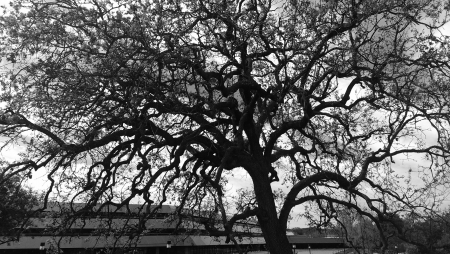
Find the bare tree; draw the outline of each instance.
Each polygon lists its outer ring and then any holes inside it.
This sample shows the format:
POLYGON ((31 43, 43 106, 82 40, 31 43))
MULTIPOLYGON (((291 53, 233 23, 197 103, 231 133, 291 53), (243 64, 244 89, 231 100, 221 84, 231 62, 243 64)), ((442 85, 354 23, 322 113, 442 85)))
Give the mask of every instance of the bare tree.
MULTIPOLYGON (((8 175, 46 171, 49 182, 46 202, 56 194, 65 195, 72 202, 85 201, 84 209, 72 209, 74 214, 101 210, 105 206, 123 207, 139 199, 143 205, 173 202, 181 209, 220 215, 221 227, 205 221, 203 226, 216 235, 223 234, 236 243, 234 225, 239 221, 256 217, 271 253, 292 253, 285 232, 289 216, 295 206, 315 206, 322 214, 318 223, 336 219, 335 207, 339 205, 353 209, 373 221, 380 232, 384 252, 387 242, 380 220, 395 211, 419 211, 436 208, 444 194, 441 187, 449 182, 449 93, 448 38, 439 30, 447 21, 447 6, 439 0, 373 0, 294 1, 249 0, 149 1, 58 0, 52 1, 24 0, 14 2, 0 19, 1 37, 0 54, 5 61, 0 98, 2 150, 21 147, 26 151, 15 162, 5 161, 2 173, 8 175), (228 196, 230 189, 227 181, 234 173, 243 171, 249 176, 252 192, 236 201, 228 196), (277 182, 281 182, 285 192, 274 192, 277 182)), ((153 211, 146 210, 142 214, 143 222, 153 211)))

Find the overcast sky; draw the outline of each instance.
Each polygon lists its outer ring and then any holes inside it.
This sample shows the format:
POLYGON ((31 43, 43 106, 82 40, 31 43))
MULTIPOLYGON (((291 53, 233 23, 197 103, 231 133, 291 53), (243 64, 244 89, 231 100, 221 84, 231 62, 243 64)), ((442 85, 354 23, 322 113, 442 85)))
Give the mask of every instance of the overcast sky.
POLYGON ((0 0, 0 5, 6 5, 11 1, 8 0, 0 0))

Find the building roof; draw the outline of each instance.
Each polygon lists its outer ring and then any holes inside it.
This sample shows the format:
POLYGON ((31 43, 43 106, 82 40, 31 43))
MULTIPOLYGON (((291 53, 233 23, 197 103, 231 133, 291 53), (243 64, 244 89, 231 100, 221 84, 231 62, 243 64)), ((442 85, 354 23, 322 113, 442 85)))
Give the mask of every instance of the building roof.
POLYGON ((288 235, 288 239, 291 244, 333 244, 344 243, 344 239, 343 238, 335 237, 310 237, 299 235, 288 235))
MULTIPOLYGON (((135 204, 129 204, 118 208, 112 205, 106 205, 102 207, 101 211, 98 211, 101 205, 97 205, 92 208, 96 212, 106 212, 125 213, 132 212, 130 213, 145 212, 141 210, 148 206, 147 205, 135 204)), ((46 212, 61 212, 70 209, 75 211, 79 211, 85 208, 86 204, 82 203, 55 202, 49 202, 44 210, 46 212)), ((167 205, 163 205, 158 209, 158 213, 172 213, 176 210, 176 206, 167 205)), ((151 211, 159 206, 156 205, 150 205, 150 209, 151 211)), ((36 209, 40 209, 40 206, 37 206, 36 209)))

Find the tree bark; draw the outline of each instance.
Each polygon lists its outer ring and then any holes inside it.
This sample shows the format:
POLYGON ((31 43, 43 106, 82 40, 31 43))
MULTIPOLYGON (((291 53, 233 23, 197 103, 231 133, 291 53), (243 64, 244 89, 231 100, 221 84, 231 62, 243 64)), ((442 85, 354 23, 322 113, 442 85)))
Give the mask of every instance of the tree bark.
POLYGON ((257 217, 268 249, 271 254, 288 254, 292 253, 291 246, 286 235, 286 225, 282 225, 278 218, 274 199, 269 177, 269 167, 271 167, 270 163, 261 158, 256 159, 258 160, 254 160, 248 171, 253 181, 256 199, 258 204, 258 213, 257 217))

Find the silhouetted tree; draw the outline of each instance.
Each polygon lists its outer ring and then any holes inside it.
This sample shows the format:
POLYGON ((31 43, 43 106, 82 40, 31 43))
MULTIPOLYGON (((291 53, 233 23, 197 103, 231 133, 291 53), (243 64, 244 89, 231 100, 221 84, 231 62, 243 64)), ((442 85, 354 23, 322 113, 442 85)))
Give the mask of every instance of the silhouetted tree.
MULTIPOLYGON (((65 195, 72 202, 85 202, 84 209, 72 209, 74 215, 96 212, 107 206, 122 208, 139 199, 143 205, 169 203, 176 204, 178 214, 189 210, 194 218, 199 211, 220 217, 221 229, 215 220, 200 221, 213 235, 223 235, 236 242, 234 230, 237 221, 257 218, 270 253, 293 253, 285 233, 290 213, 295 206, 315 207, 322 215, 317 224, 337 219, 336 206, 345 206, 367 217, 377 229, 382 230, 380 219, 395 211, 409 211, 432 207, 443 195, 441 186, 449 181, 449 91, 448 38, 440 33, 440 27, 447 22, 447 7, 441 0, 339 0, 331 1, 213 0, 183 1, 57 0, 53 1, 21 0, 13 3, 0 19, 0 55, 4 60, 0 95, 2 150, 17 146, 26 149, 19 160, 2 167, 5 175, 47 170, 48 190, 44 205, 54 194, 65 195), (234 191, 226 181, 236 174, 246 174, 251 188, 230 197, 234 191), (405 160, 417 160, 410 169, 402 165, 405 160)), ((146 229, 145 219, 155 211, 148 208, 141 213, 142 222, 135 226, 137 236, 146 229)), ((387 236, 380 230, 384 251, 387 247, 387 236)), ((317 215, 312 214, 311 221, 316 221, 317 215)))

